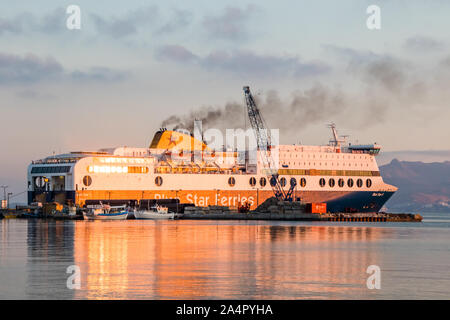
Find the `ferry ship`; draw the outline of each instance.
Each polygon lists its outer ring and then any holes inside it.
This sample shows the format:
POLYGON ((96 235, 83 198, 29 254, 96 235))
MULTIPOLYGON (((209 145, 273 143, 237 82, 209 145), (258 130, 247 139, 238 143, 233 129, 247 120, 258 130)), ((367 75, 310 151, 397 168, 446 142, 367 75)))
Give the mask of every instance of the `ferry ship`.
MULTIPOLYGON (((28 184, 28 202, 47 202, 70 203, 80 206, 102 202, 115 204, 164 199, 172 199, 180 204, 202 206, 214 205, 236 207, 243 203, 249 203, 253 209, 273 195, 270 178, 260 159, 253 164, 249 160, 249 151, 223 150, 212 150, 203 141, 188 134, 174 130, 159 129, 148 148, 119 147, 92 152, 82 151, 50 156, 43 159, 34 161, 29 165, 27 174, 28 184), (194 157, 192 150, 200 151, 200 157, 194 157), (223 160, 218 164, 218 156, 223 160)), ((321 146, 295 145, 279 145, 274 147, 278 153, 278 173, 281 186, 287 190, 294 184, 293 197, 295 201, 327 203, 327 212, 378 212, 398 188, 383 181, 375 158, 381 148, 379 144, 355 145, 347 143, 338 136, 335 126, 331 124, 332 138, 328 144, 321 146)))

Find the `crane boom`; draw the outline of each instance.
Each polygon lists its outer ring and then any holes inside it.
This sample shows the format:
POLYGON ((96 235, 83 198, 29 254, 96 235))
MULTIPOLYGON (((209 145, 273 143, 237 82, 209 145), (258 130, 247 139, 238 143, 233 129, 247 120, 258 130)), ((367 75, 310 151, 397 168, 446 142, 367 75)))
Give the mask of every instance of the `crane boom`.
POLYGON ((249 119, 257 141, 257 146, 271 186, 275 196, 279 200, 292 201, 293 184, 290 188, 288 193, 285 193, 279 179, 278 170, 271 153, 272 142, 270 132, 256 104, 249 87, 245 85, 244 89, 245 97, 249 119))

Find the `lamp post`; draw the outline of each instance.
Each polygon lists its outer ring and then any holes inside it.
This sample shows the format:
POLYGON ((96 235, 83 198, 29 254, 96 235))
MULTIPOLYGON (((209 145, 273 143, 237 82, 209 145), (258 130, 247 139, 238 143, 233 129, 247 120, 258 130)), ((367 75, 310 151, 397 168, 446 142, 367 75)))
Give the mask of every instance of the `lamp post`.
POLYGON ((7 194, 7 209, 9 209, 9 201, 11 195, 12 197, 13 193, 12 193, 11 192, 7 194))

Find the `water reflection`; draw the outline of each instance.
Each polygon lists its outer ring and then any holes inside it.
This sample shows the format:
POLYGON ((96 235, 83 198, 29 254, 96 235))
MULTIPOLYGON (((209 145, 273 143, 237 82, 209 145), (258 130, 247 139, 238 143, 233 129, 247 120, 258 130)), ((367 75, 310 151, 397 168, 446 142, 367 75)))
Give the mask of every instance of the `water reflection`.
POLYGON ((50 220, 48 221, 42 221, 30 219, 27 224, 27 242, 28 258, 26 264, 26 274, 27 280, 26 293, 30 298, 38 299, 44 295, 50 295, 55 292, 64 292, 63 298, 70 299, 73 297, 73 290, 67 290, 66 281, 67 276, 66 271, 68 266, 74 264, 74 225, 59 221, 50 220))
POLYGON ((83 272, 83 290, 77 292, 78 298, 127 298, 178 299, 217 298, 249 298, 254 299, 339 297, 349 291, 365 293, 366 267, 381 262, 376 250, 367 250, 368 245, 384 236, 391 230, 366 227, 352 227, 300 226, 192 223, 185 221, 172 222, 134 221, 77 223, 75 229, 75 246, 74 255, 75 263, 81 267, 83 272))
POLYGON ((202 221, 49 221, 16 219, 0 221, 0 299, 7 299, 277 299, 323 298, 330 299, 381 298, 388 299, 447 298, 450 293, 450 277, 447 270, 450 260, 448 224, 352 224, 277 222, 202 221), (382 290, 370 290, 366 289, 367 267, 373 264, 380 265, 382 272, 382 290), (71 290, 66 287, 67 267, 74 264, 81 268, 81 290, 71 290))

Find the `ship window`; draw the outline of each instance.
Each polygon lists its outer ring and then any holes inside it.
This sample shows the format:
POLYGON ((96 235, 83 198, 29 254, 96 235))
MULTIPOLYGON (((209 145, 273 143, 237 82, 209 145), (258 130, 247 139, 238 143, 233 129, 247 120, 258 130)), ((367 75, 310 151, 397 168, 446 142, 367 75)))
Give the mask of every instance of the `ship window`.
POLYGON ((34 167, 30 170, 32 174, 37 173, 67 173, 69 172, 71 167, 69 166, 42 166, 38 167, 34 167))
POLYGON ((301 187, 305 187, 306 185, 306 179, 305 178, 301 178, 300 181, 300 185, 301 187))
POLYGON ((329 185, 330 187, 334 187, 335 185, 335 181, 332 177, 330 180, 329 178, 329 185))
POLYGON ((276 186, 277 182, 275 178, 273 176, 270 180, 270 185, 273 186, 271 187, 276 186))
POLYGON ((229 186, 233 187, 235 184, 235 178, 234 177, 230 177, 228 180, 228 182, 229 186))
POLYGON ((287 186, 286 185, 286 180, 283 176, 280 180, 280 185, 283 187, 287 186))
POLYGON ((347 183, 348 187, 353 187, 354 183, 353 178, 352 180, 351 178, 347 180, 347 183))
POLYGON ((367 179, 366 182, 367 189, 368 187, 369 189, 372 185, 372 180, 371 179, 367 179))
POLYGON ((83 177, 83 184, 86 186, 90 186, 92 183, 92 178, 89 176, 87 175, 83 177))
POLYGON ((266 178, 262 177, 261 179, 260 177, 260 186, 264 187, 266 184, 266 178))
POLYGON ((128 167, 128 173, 148 173, 149 170, 148 167, 133 166, 129 166, 131 167, 128 167))
POLYGON ((363 183, 362 179, 358 179, 357 181, 357 185, 360 189, 363 185, 363 183))
POLYGON ((340 178, 338 181, 339 188, 340 187, 344 187, 344 179, 340 178))
POLYGON ((256 185, 256 178, 255 177, 251 177, 249 181, 249 182, 252 187, 256 185))
POLYGON ((161 176, 157 176, 155 179, 155 183, 157 186, 161 186, 163 182, 163 180, 161 176))
POLYGON ((322 177, 319 181, 320 186, 323 187, 325 186, 325 179, 323 178, 322 177))
POLYGON ((290 181, 290 186, 296 186, 297 184, 297 180, 295 178, 291 178, 290 181))

